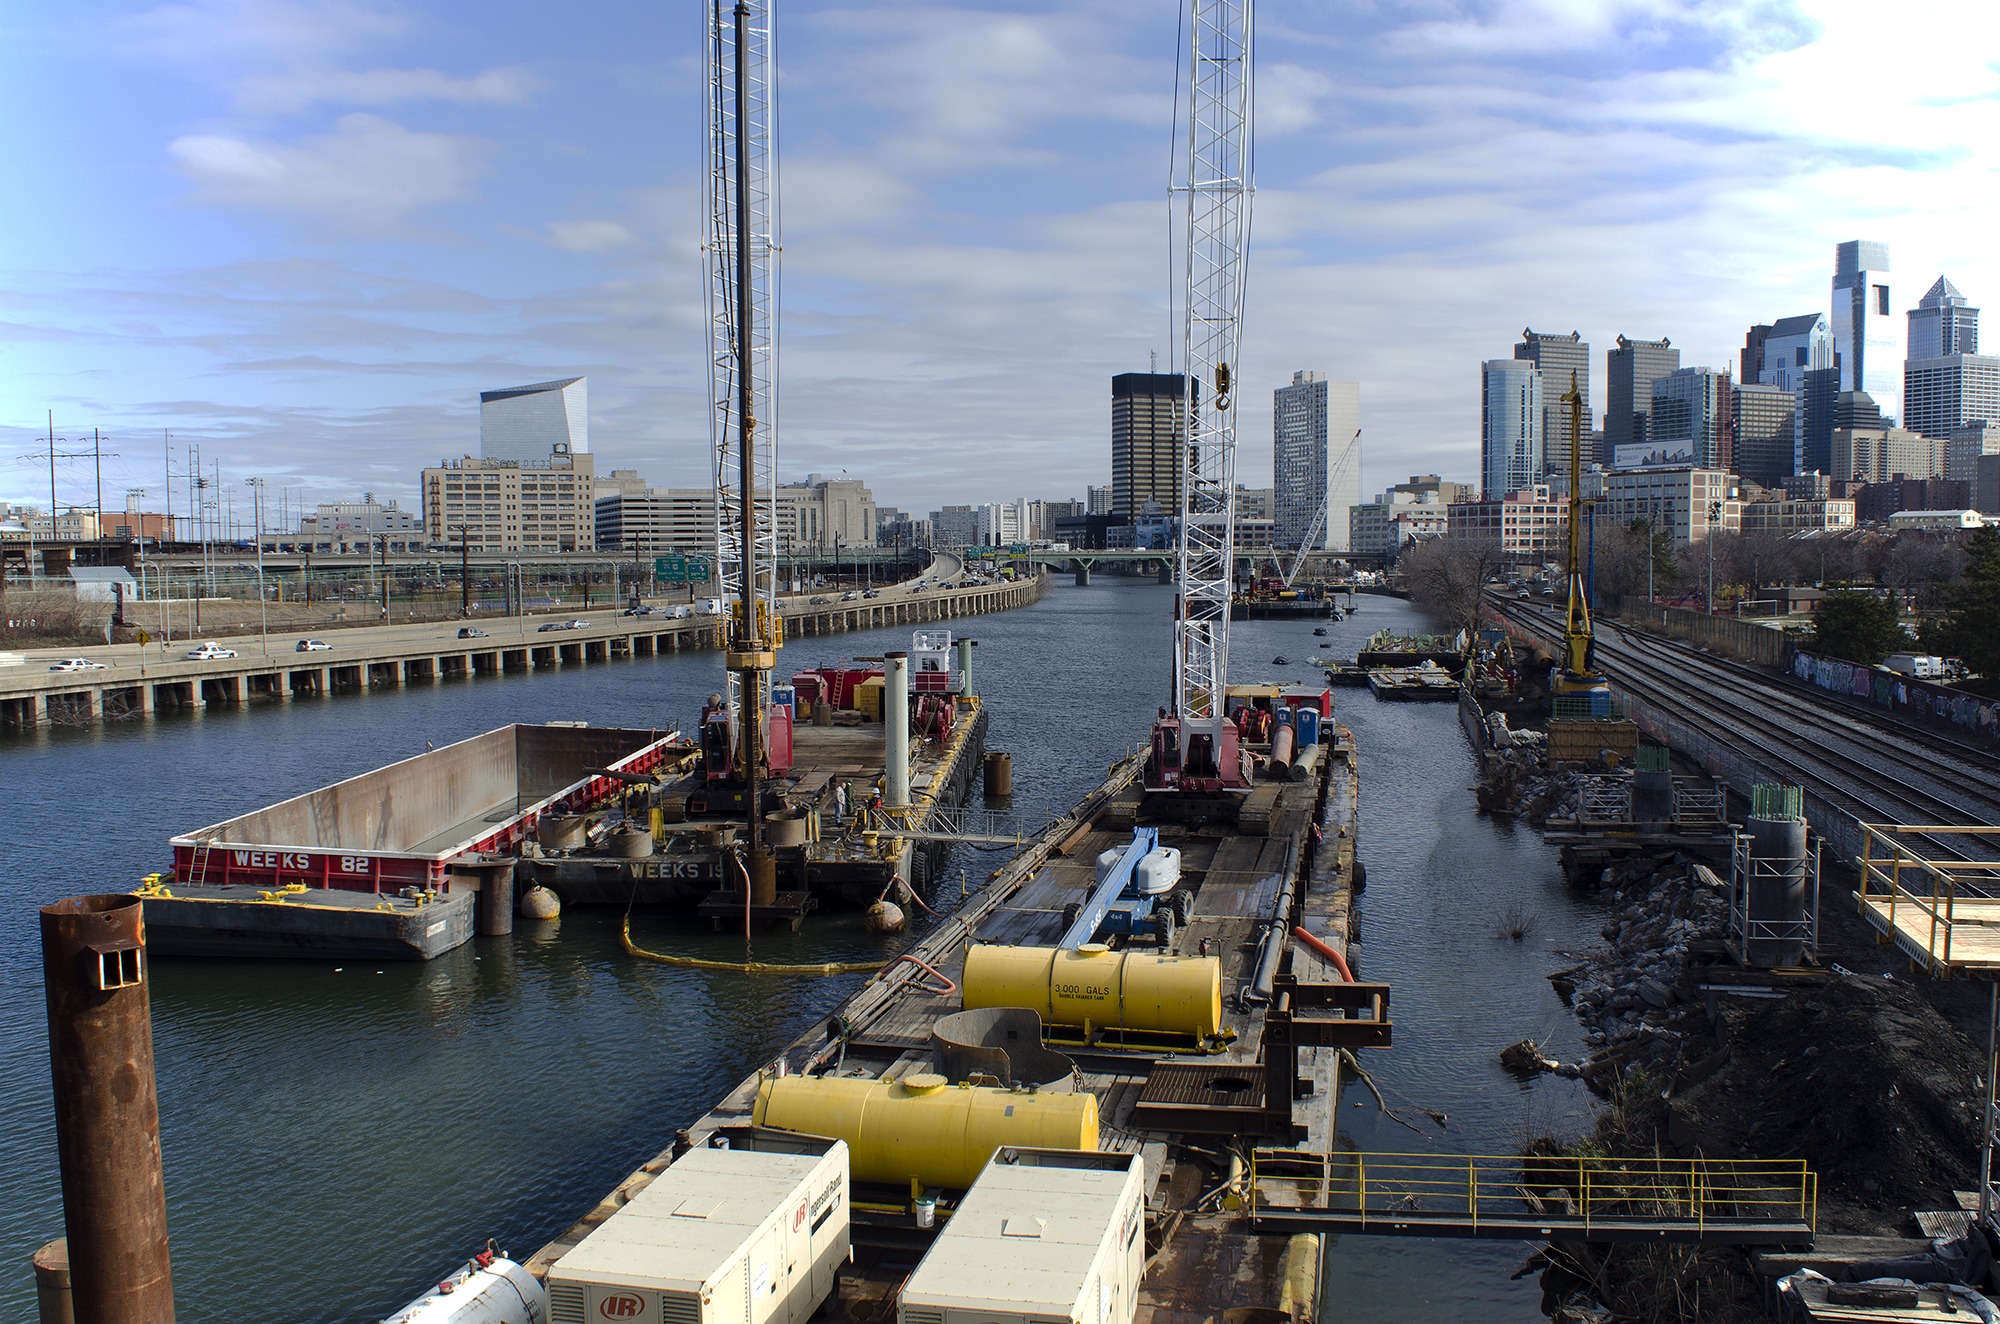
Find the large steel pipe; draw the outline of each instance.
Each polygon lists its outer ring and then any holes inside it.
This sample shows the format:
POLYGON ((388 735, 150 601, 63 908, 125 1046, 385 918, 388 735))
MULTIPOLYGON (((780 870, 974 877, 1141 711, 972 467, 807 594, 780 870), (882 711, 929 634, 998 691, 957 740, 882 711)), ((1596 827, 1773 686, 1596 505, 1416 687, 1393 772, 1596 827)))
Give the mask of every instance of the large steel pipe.
POLYGON ((174 1316, 141 901, 131 895, 96 895, 66 899, 40 909, 57 1139, 75 1314, 80 1324, 171 1324, 174 1316))
POLYGON ((902 652, 885 653, 884 721, 885 725, 885 806, 892 809, 906 808, 909 804, 910 725, 908 656, 902 652))

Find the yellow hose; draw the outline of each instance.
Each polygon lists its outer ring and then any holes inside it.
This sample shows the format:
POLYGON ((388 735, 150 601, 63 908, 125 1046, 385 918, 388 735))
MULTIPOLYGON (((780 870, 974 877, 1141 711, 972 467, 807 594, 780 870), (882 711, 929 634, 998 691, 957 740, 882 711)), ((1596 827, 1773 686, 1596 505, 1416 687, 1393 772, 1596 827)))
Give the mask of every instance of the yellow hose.
POLYGON ((689 968, 757 974, 801 974, 829 976, 850 973, 879 971, 889 962, 794 964, 755 962, 730 962, 655 953, 639 947, 631 940, 628 915, 621 923, 621 941, 626 954, 637 959, 657 963, 689 968))

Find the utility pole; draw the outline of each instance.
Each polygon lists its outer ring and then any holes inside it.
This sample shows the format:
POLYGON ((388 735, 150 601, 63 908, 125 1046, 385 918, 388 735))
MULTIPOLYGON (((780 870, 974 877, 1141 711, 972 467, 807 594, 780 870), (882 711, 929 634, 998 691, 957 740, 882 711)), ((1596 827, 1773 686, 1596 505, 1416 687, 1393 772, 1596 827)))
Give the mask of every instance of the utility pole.
POLYGON ((470 618, 471 608, 469 566, 469 526, 461 524, 455 527, 459 535, 461 558, 461 580, 462 598, 461 615, 466 618, 470 618))
POLYGON ((98 428, 93 428, 93 452, 95 467, 96 487, 97 533, 99 540, 104 539, 103 501, 101 436, 98 428))
POLYGON ((49 410, 48 453, 51 500, 50 517, 51 523, 50 540, 53 544, 57 538, 57 498, 53 424, 53 411, 49 410))
POLYGON ((245 480, 253 494, 253 517, 256 529, 258 587, 260 600, 260 640, 263 654, 268 657, 268 610, 264 576, 261 513, 261 501, 265 480, 261 477, 252 477, 245 480))

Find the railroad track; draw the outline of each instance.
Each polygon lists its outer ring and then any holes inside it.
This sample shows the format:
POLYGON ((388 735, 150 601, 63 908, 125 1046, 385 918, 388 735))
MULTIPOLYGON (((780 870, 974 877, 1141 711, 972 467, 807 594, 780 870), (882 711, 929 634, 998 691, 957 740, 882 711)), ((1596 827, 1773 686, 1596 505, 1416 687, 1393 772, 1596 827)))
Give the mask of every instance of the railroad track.
MULTIPOLYGON (((1666 710, 1681 712, 1746 738, 1745 757, 1778 780, 1815 785, 1830 803, 1862 821, 1916 823, 1992 822, 2000 817, 2000 794, 1992 790, 1999 764, 1990 754, 1941 739, 1927 739, 1900 723, 1891 727, 1860 721, 1846 711, 1829 711, 1802 692, 1773 684, 1749 668, 1740 674, 1695 651, 1614 625, 1599 634, 1597 656, 1617 687, 1666 710)), ((1537 633, 1552 638, 1558 626, 1540 612, 1501 601, 1497 610, 1537 633)))

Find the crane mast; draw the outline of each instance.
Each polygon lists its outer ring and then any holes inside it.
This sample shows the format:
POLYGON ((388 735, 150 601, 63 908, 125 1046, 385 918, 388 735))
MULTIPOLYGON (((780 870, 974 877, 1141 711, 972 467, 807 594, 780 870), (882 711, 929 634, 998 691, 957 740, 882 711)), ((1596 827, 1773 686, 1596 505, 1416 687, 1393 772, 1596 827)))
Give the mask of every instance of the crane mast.
MULTIPOLYGON (((1568 595, 1563 657, 1554 690, 1558 694, 1604 693, 1605 679, 1594 671, 1594 642, 1582 554, 1582 530, 1584 506, 1580 490, 1580 446, 1571 445, 1567 511, 1568 595)), ((1571 438, 1580 437, 1582 398, 1576 375, 1572 373, 1569 390, 1559 399, 1569 408, 1571 438)))
POLYGON ((1149 789, 1214 791, 1248 786, 1248 760, 1224 711, 1235 530, 1235 417, 1251 194, 1251 0, 1190 0, 1185 177, 1176 185, 1185 202, 1182 330, 1184 370, 1181 405, 1185 439, 1180 466, 1172 707, 1155 727, 1146 780, 1149 789))
POLYGON ((1183 406, 1187 440, 1182 469, 1177 576, 1179 604, 1176 637, 1174 708, 1186 723, 1221 721, 1226 680, 1234 537, 1235 412, 1251 196, 1251 0, 1191 0, 1186 168, 1183 339, 1184 366, 1183 406))
POLYGON ((728 724, 729 761, 745 787, 749 889, 760 903, 775 889, 762 841, 759 782, 765 747, 763 725, 778 638, 775 494, 777 210, 770 0, 710 0, 707 49, 709 182, 707 301, 710 331, 711 415, 717 572, 724 606, 731 616, 726 663, 726 701, 717 715, 728 724))

